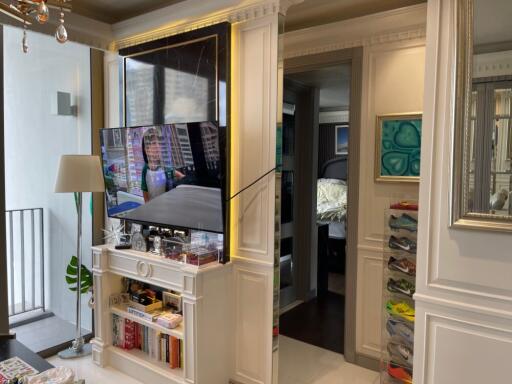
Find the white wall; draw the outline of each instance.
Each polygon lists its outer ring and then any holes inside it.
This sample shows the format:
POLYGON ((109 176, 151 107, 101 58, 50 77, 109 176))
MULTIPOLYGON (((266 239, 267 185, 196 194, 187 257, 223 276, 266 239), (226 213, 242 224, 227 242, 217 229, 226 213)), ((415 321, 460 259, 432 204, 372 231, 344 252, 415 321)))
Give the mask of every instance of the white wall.
MULTIPOLYGON (((66 267, 72 255, 76 254, 76 224, 77 218, 73 194, 55 194, 53 190, 59 159, 62 154, 91 153, 91 130, 89 48, 75 43, 59 44, 51 37, 28 31, 29 45, 29 54, 24 54, 21 49, 22 30, 14 27, 4 27, 5 130, 6 186, 6 205, 8 210, 40 207, 44 208, 46 285, 47 308, 61 318, 75 322, 75 294, 68 290, 65 280, 66 267), (78 117, 51 115, 51 99, 58 91, 70 92, 78 106, 78 117)), ((89 207, 90 195, 86 194, 84 198, 83 246, 84 264, 91 266, 90 252, 92 223, 89 207)), ((91 330, 91 312, 87 307, 88 296, 83 295, 83 327, 91 330)))
POLYGON ((363 46, 363 76, 361 122, 358 245, 357 257, 356 350, 358 354, 380 359, 381 347, 382 282, 383 270, 384 211, 391 201, 407 198, 418 199, 418 184, 391 183, 378 183, 374 180, 376 116, 383 114, 414 112, 423 111, 423 81, 424 77, 426 4, 414 6, 292 32, 285 35, 285 57, 290 58, 354 47, 363 46))
POLYGON ((449 228, 451 176, 451 155, 453 135, 455 40, 456 36, 455 21, 456 0, 429 0, 428 7, 424 128, 422 140, 422 183, 420 189, 420 212, 416 301, 415 377, 414 382, 420 384, 450 384, 505 383, 510 381, 512 370, 510 359, 512 352, 512 262, 510 250, 512 246, 512 236, 508 234, 453 229, 449 228))
POLYGON ((417 200, 419 184, 376 182, 374 174, 375 160, 375 133, 377 116, 394 113, 405 113, 422 111, 425 50, 423 38, 411 41, 390 43, 377 45, 365 48, 363 63, 363 100, 362 107, 360 185, 358 244, 358 266, 356 351, 376 358, 380 358, 382 301, 383 251, 384 231, 385 225, 384 212, 391 202, 407 199, 417 200))

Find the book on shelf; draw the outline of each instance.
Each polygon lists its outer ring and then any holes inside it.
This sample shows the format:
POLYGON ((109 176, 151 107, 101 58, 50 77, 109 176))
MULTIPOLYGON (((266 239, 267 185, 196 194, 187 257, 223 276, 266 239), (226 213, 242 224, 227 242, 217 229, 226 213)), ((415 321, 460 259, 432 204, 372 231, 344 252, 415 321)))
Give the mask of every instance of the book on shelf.
POLYGON ((156 317, 156 322, 164 328, 173 329, 177 327, 181 324, 182 320, 182 315, 176 314, 174 314, 170 312, 163 312, 156 317))
POLYGON ((112 328, 113 332, 112 337, 112 344, 116 347, 128 350, 137 349, 142 351, 148 355, 151 359, 169 364, 170 369, 183 368, 183 343, 181 339, 156 331, 156 330, 131 320, 123 318, 114 314, 112 328))
POLYGON ((138 317, 145 320, 152 322, 156 321, 158 317, 161 313, 161 311, 146 312, 130 306, 129 305, 126 309, 128 313, 138 317))

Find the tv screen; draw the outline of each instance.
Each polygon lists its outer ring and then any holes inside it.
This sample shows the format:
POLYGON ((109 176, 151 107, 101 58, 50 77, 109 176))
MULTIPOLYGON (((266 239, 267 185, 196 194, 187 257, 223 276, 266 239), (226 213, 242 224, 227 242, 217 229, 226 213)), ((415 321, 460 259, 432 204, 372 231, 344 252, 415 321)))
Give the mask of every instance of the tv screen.
POLYGON ((193 229, 220 233, 224 233, 225 169, 224 153, 225 129, 212 122, 193 123, 108 129, 101 130, 102 163, 106 188, 106 197, 108 216, 150 225, 193 229))

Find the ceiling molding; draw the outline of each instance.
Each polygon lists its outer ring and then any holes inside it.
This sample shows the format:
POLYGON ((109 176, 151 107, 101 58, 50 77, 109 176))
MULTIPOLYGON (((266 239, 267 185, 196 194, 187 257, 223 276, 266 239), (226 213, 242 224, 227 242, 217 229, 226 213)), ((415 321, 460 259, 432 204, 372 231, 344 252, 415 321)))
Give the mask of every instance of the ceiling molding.
POLYGON ((476 78, 498 76, 508 75, 512 74, 512 50, 510 51, 506 51, 481 54, 475 55, 473 66, 473 77, 476 78))
POLYGON ((143 43, 205 27, 222 22, 238 23, 280 13, 285 14, 290 6, 300 3, 304 0, 253 0, 250 5, 246 1, 242 7, 237 0, 220 0, 207 2, 203 0, 189 0, 184 2, 136 17, 113 25, 113 29, 116 40, 111 44, 110 49, 116 50, 143 43))
POLYGON ((369 46, 402 41, 421 39, 426 39, 426 17, 427 8, 426 3, 412 6, 365 16, 361 17, 285 33, 284 38, 285 51, 284 55, 285 59, 362 46, 369 46))

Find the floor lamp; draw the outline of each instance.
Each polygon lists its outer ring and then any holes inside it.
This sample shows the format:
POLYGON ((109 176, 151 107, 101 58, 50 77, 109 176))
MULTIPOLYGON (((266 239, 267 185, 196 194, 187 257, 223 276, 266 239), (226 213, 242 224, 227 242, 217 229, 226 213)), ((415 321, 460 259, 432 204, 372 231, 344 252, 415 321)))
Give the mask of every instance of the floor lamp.
POLYGON ((76 336, 70 348, 59 353, 59 357, 67 359, 83 356, 91 353, 91 344, 85 344, 81 332, 81 286, 82 278, 81 274, 82 256, 82 192, 105 192, 104 184, 102 174, 101 162, 98 156, 84 155, 63 155, 60 160, 59 168, 55 188, 55 193, 77 193, 77 207, 78 215, 77 238, 77 272, 76 309, 76 336))

